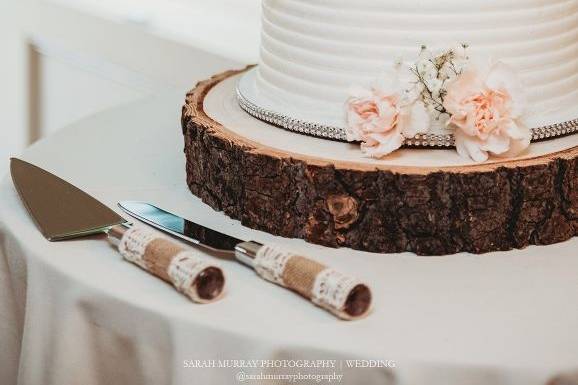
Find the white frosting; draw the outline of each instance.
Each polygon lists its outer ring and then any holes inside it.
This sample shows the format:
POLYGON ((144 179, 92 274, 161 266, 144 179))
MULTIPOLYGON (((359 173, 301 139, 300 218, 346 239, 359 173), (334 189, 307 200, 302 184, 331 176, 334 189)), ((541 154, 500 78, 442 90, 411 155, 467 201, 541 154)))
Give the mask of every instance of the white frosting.
POLYGON ((269 98, 303 109, 322 111, 338 120, 342 119, 342 107, 351 85, 368 83, 400 57, 409 62, 415 60, 423 43, 433 50, 451 48, 460 43, 468 43, 470 55, 476 58, 491 58, 504 61, 518 71, 526 87, 535 126, 573 118, 578 114, 578 0, 390 0, 263 0, 263 20, 261 55, 256 82, 258 90, 269 98))

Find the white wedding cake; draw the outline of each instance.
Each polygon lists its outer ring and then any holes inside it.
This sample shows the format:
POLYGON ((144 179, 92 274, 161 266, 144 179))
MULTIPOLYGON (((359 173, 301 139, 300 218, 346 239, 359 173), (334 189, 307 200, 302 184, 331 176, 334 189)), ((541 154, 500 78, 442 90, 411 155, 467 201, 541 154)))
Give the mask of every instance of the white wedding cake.
MULTIPOLYGON (((404 66, 408 73, 430 76, 427 72, 420 73, 420 61, 435 63, 443 57, 449 68, 463 61, 500 63, 499 75, 479 75, 488 84, 503 84, 509 78, 518 77, 520 85, 505 87, 506 91, 523 89, 523 97, 508 95, 504 105, 524 99, 524 113, 507 109, 513 121, 531 128, 567 123, 578 118, 578 0, 277 0, 263 0, 261 55, 259 65, 243 78, 239 86, 239 93, 245 102, 245 109, 257 116, 254 110, 264 111, 321 126, 348 129, 352 124, 344 106, 352 97, 352 88, 365 87, 370 90, 375 80, 389 76, 394 68, 404 66)), ((454 99, 467 85, 464 80, 452 91, 443 89, 468 70, 460 67, 454 73, 454 78, 438 72, 431 76, 438 84, 429 83, 426 78, 416 94, 432 90, 437 91, 437 106, 426 106, 430 114, 428 133, 451 133, 457 128, 447 123, 452 108, 444 98, 449 92, 454 99)), ((338 138, 350 140, 362 140, 359 135, 349 133, 338 138)), ((411 122, 420 121, 421 110, 415 109, 411 122)), ((454 100, 454 111, 463 106, 462 100, 454 100)), ((499 111, 503 115, 506 107, 496 107, 489 112, 499 111)), ((292 121, 274 122, 287 128, 292 121)), ((413 133, 424 133, 422 129, 407 131, 413 133)), ((419 81, 408 80, 406 84, 413 85, 419 81)))

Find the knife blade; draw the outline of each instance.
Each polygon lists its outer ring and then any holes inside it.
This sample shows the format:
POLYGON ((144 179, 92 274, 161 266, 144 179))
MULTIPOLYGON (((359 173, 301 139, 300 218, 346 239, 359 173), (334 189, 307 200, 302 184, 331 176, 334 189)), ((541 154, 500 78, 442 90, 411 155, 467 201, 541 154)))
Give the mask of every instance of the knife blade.
POLYGON ((102 233, 107 235, 110 242, 116 246, 125 260, 132 262, 149 272, 170 283, 195 302, 204 303, 211 302, 219 298, 223 291, 225 279, 222 271, 219 267, 209 263, 192 250, 186 250, 177 244, 141 226, 133 226, 111 209, 80 189, 43 169, 17 158, 10 158, 10 170, 14 185, 24 205, 45 238, 50 241, 58 241, 102 233))
POLYGON ((158 229, 195 245, 201 246, 214 251, 225 253, 234 254, 235 246, 244 242, 234 237, 219 232, 185 219, 147 203, 132 201, 121 201, 118 204, 121 209, 133 217, 158 229))
POLYGON ((198 246, 230 256, 251 268, 262 278, 294 291, 342 319, 351 320, 360 318, 366 315, 370 309, 372 296, 369 286, 359 280, 340 273, 314 260, 288 252, 277 246, 258 243, 254 241, 245 241, 206 227, 145 202, 129 201, 122 201, 117 204, 121 209, 133 217, 160 230, 198 246))

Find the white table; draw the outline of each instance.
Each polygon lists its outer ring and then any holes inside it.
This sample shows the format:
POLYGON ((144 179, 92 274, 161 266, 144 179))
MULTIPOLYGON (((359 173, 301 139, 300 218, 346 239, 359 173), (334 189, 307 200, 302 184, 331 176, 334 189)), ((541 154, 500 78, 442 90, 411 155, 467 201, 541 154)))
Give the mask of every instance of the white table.
MULTIPOLYGON (((43 385, 82 384, 234 384, 237 368, 186 368, 187 360, 234 359, 356 359, 395 360, 396 368, 347 369, 347 361, 337 361, 337 372, 344 375, 341 383, 430 385, 511 384, 538 385, 559 373, 578 369, 578 239, 556 245, 503 253, 426 258, 410 254, 380 255, 342 249, 335 250, 250 230, 203 204, 186 188, 179 118, 183 95, 163 95, 88 118, 29 148, 22 157, 55 173, 113 207, 123 199, 145 200, 232 235, 262 241, 275 241, 372 282, 376 306, 368 318, 354 322, 341 321, 292 293, 257 278, 252 270, 232 262, 221 262, 229 278, 225 299, 210 305, 194 305, 168 285, 123 260, 101 237, 56 243, 47 242, 36 229, 20 201, 9 178, 2 180, 0 191, 0 376, 2 384, 43 385)), ((242 369, 247 373, 270 372, 270 369, 242 369)), ((286 382, 265 380, 248 383, 271 384, 286 382)), ((296 373, 288 369, 279 373, 296 373)))

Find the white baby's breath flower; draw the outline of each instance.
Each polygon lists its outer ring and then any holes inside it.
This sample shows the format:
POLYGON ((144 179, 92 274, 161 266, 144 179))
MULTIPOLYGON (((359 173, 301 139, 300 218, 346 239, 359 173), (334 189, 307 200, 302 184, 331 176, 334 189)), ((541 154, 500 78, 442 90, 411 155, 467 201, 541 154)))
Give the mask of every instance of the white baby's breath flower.
POLYGON ((433 65, 429 60, 425 59, 420 59, 416 64, 417 71, 420 75, 425 76, 429 73, 431 72, 433 65))
POLYGON ((442 80, 441 80, 437 78, 432 78, 434 79, 429 80, 428 84, 430 90, 434 96, 440 96, 440 92, 442 89, 443 84, 442 80))

